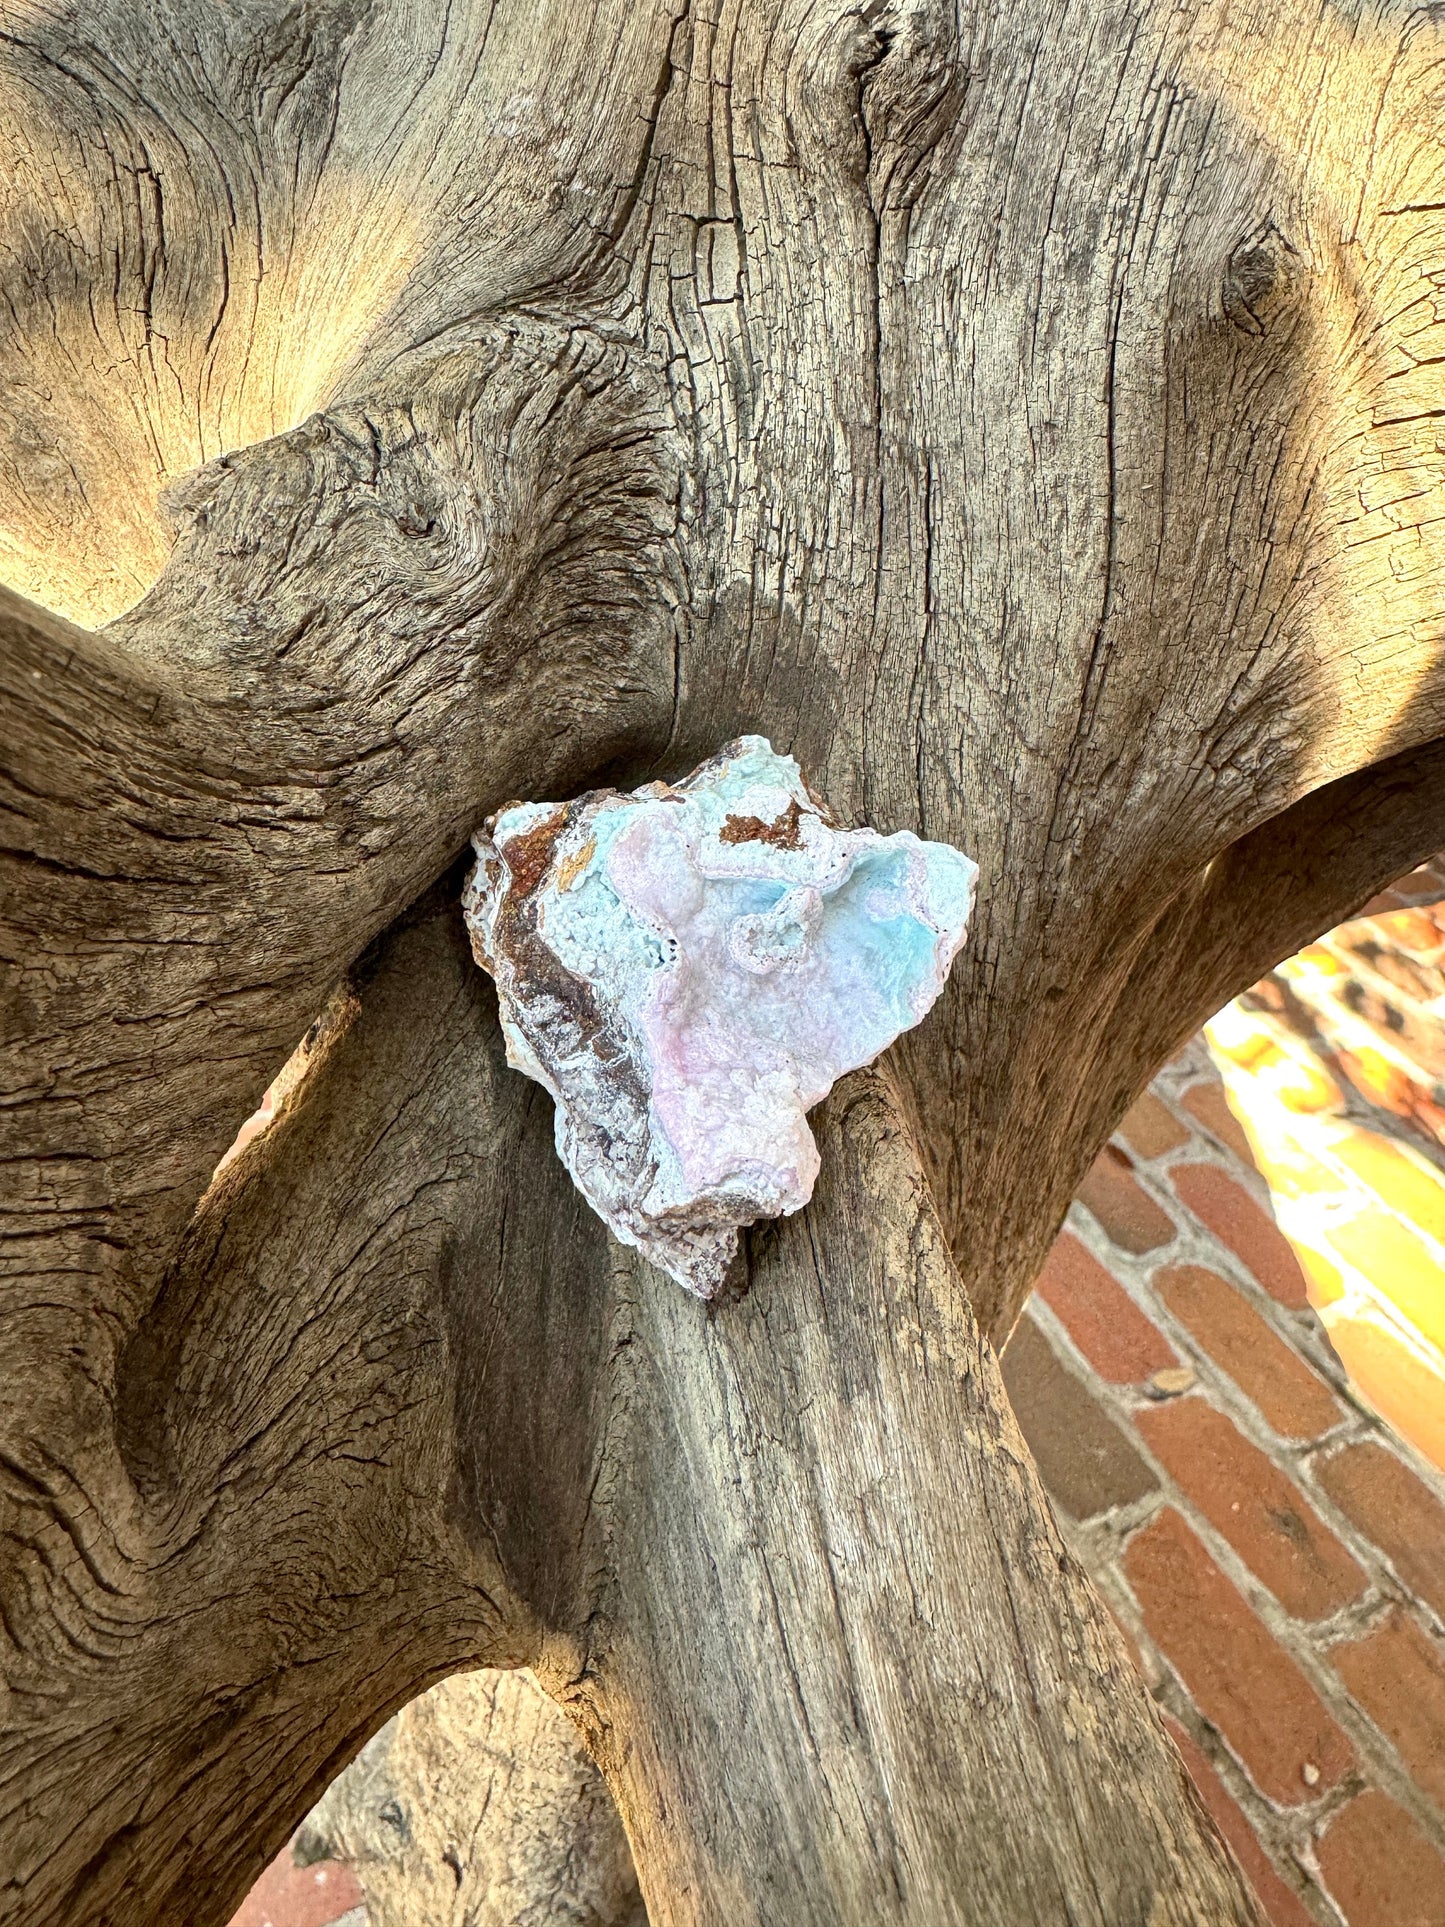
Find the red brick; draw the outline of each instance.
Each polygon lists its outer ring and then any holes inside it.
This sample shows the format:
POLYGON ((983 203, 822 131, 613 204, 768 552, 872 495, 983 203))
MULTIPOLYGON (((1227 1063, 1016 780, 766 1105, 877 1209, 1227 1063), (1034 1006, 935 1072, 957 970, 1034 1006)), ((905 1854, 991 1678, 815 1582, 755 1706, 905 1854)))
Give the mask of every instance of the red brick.
POLYGON ((1343 1411, 1322 1379, 1279 1337, 1233 1285, 1217 1273, 1197 1265, 1167 1268, 1155 1276, 1154 1286, 1165 1305, 1178 1317, 1208 1354, 1251 1399, 1274 1430, 1285 1438, 1315 1438, 1341 1420, 1343 1411))
POLYGON ((1240 1000, 1246 1009, 1262 1009, 1278 1016, 1285 1016, 1289 1008, 1292 994, 1281 980, 1271 977, 1258 981, 1240 1000))
POLYGON ((1211 1080, 1194 1084, 1184 1095, 1182 1101, 1185 1108, 1217 1141, 1237 1155, 1247 1165, 1254 1166, 1253 1152, 1246 1133, 1230 1108, 1222 1085, 1211 1080))
POLYGON ((1110 1239, 1122 1248, 1139 1255, 1172 1241, 1176 1228, 1166 1213, 1136 1182, 1128 1156, 1114 1145, 1108 1145, 1100 1154, 1078 1190, 1077 1199, 1088 1208, 1110 1239))
POLYGON ((1141 1410, 1134 1415, 1142 1436, 1182 1490, 1292 1616, 1308 1620, 1322 1619, 1362 1593, 1367 1582, 1364 1572, 1286 1474, 1241 1434, 1228 1417, 1197 1396, 1141 1410))
POLYGON ((1314 1920, 1274 1867, 1243 1811, 1230 1795, 1205 1754, 1179 1722, 1166 1714, 1163 1718, 1195 1786, 1253 1888, 1270 1927, 1315 1927, 1314 1920))
POLYGON ((1445 870, 1441 867, 1442 859, 1438 857, 1407 873, 1363 907, 1357 914, 1361 918, 1381 914, 1379 906, 1392 909, 1417 905, 1428 906, 1445 898, 1445 870))
POLYGON ((1054 1504, 1077 1520, 1088 1519, 1119 1505, 1129 1504, 1157 1489, 1157 1480, 1130 1439, 1058 1359, 1036 1322, 1026 1314, 1019 1322, 1003 1354, 1002 1371, 1010 1400, 1043 1482, 1054 1504))
POLYGON ((1445 1347, 1445 1299, 1440 1262, 1433 1249, 1390 1212, 1370 1207, 1343 1221, 1328 1226, 1329 1243, 1391 1301, 1407 1322, 1438 1350, 1445 1347))
POLYGON ((1378 916, 1407 906, 1405 898, 1391 888, 1368 900, 1359 913, 1361 919, 1378 916))
POLYGON ((1206 1719, 1219 1729, 1264 1796, 1284 1805, 1297 1804, 1338 1783, 1354 1762, 1350 1743, 1288 1654, 1282 1649, 1176 1511, 1166 1508, 1153 1523, 1134 1534, 1122 1561, 1152 1637, 1171 1662, 1206 1719), (1312 1763, 1319 1776, 1313 1788, 1305 1786, 1303 1768, 1312 1763))
POLYGON ((1389 1110, 1399 1119, 1434 1141, 1445 1144, 1445 1109, 1430 1096, 1426 1088, 1376 1051, 1363 1046, 1358 1052, 1340 1049, 1335 1053, 1335 1068, 1372 1102, 1389 1110))
POLYGON ((1055 1242, 1036 1289, 1062 1321, 1082 1353, 1102 1376, 1113 1383, 1137 1383, 1155 1370, 1176 1364, 1176 1355, 1164 1337, 1104 1267, 1100 1265, 1073 1233, 1065 1230, 1055 1242))
POLYGON ((1217 1238, 1241 1260, 1273 1297, 1291 1309, 1302 1309, 1309 1305, 1304 1275, 1290 1246, 1271 1218, 1240 1184, 1214 1165, 1192 1164, 1174 1168, 1171 1178, 1181 1198, 1217 1238))
POLYGON ((363 1902, 363 1894, 351 1870, 337 1862, 325 1862, 303 1868, 295 1866, 289 1845, 263 1873, 230 1923, 230 1927, 326 1927, 363 1902))
POLYGON ((1149 1091, 1145 1091, 1134 1103, 1120 1124, 1118 1133, 1138 1157, 1150 1159, 1164 1155, 1187 1141, 1190 1133, 1160 1099, 1149 1091))
POLYGON ((1316 1465, 1316 1474, 1329 1496, 1392 1564, 1403 1584, 1445 1618, 1445 1509, 1421 1480, 1394 1453, 1372 1440, 1348 1447, 1316 1465))
POLYGON ((1436 1240, 1445 1240, 1445 1178, 1433 1164, 1406 1151, 1397 1140, 1375 1130, 1349 1124, 1332 1134, 1331 1149, 1394 1214, 1436 1240))
POLYGON ((1408 908, 1389 913, 1378 920, 1377 931, 1382 941, 1400 949, 1408 956, 1427 960, 1433 958, 1445 941, 1445 931, 1442 927, 1438 911, 1424 908, 1408 908))
POLYGON ((1378 1628, 1362 1640, 1335 1647, 1330 1655, 1356 1702, 1392 1740, 1416 1782, 1445 1813, 1445 1653, 1411 1615, 1397 1610, 1378 1628))
POLYGON ((1423 966, 1389 949, 1361 945, 1357 953, 1397 991, 1403 994, 1407 1014, 1416 1005, 1427 1003, 1440 993, 1440 971, 1438 967, 1423 966))
POLYGON ((1407 1343, 1394 1323, 1337 1306, 1332 1310, 1329 1338, 1354 1387, 1385 1420, 1389 1432, 1411 1443, 1428 1460, 1445 1472, 1445 1361, 1437 1354, 1407 1343))
POLYGON ((1445 1927, 1445 1864, 1402 1808, 1382 1793, 1370 1789, 1343 1809, 1318 1844, 1317 1856, 1324 1883, 1351 1927, 1445 1927))

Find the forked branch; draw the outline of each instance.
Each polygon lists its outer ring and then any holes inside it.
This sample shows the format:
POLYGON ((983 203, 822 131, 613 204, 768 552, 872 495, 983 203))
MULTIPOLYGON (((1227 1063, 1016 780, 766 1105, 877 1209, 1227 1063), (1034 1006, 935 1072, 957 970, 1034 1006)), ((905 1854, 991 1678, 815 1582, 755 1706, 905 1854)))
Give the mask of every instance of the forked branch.
POLYGON ((211 1922, 239 1894, 327 1778, 406 1696, 458 1665, 531 1663, 583 1724, 618 1795, 656 1927, 768 1921, 978 1921, 1071 1913, 1087 1923, 1252 1921, 1098 1603, 1062 1547, 950 1263, 887 1078, 852 1079, 822 1113, 825 1177, 813 1207, 752 1240, 752 1292, 743 1304, 709 1310, 611 1248, 552 1156, 547 1102, 502 1065, 490 996, 462 943, 451 885, 389 936, 353 981, 359 1007, 271 1127, 217 1181, 119 1372, 122 1463, 89 1508, 74 1487, 31 1494, 13 1575, 31 1587, 48 1571, 67 1640, 20 1653, 4 1774, 9 1908, 36 1925, 211 1922))

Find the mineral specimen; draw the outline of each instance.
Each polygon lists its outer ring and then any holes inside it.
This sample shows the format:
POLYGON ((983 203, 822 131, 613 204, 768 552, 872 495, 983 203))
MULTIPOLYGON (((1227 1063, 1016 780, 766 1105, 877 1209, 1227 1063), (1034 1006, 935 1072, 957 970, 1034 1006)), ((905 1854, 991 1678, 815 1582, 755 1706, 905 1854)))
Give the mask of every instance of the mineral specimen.
POLYGON ((519 803, 503 810, 473 839, 478 858, 463 897, 475 957, 495 977, 509 1062, 541 1083, 555 1099, 557 1149, 584 1196, 617 1235, 702 1298, 721 1287, 742 1224, 798 1210, 810 1197, 820 1161, 805 1115, 844 1073, 868 1063, 935 1002, 965 934, 977 866, 954 848, 901 833, 840 829, 804 783, 797 765, 756 735, 736 739, 677 785, 651 783, 629 795, 601 789, 564 804, 519 803))

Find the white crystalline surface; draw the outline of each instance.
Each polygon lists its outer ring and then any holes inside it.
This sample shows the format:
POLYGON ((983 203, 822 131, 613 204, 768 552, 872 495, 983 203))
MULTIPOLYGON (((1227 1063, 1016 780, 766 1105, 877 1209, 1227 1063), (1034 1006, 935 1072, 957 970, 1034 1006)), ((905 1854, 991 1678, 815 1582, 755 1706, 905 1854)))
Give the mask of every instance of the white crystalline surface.
POLYGON ((566 804, 511 805, 473 838, 478 858, 463 899, 475 956, 496 978, 509 1062, 541 1083, 555 1098, 557 1149, 585 1197, 616 1234, 701 1297, 721 1287, 742 1224, 798 1210, 810 1197, 820 1161, 805 1115, 844 1073, 869 1063, 931 1007, 964 940, 977 866, 952 847, 913 836, 836 828, 792 761, 752 735, 735 740, 678 785, 651 784, 629 795, 597 790, 566 804))

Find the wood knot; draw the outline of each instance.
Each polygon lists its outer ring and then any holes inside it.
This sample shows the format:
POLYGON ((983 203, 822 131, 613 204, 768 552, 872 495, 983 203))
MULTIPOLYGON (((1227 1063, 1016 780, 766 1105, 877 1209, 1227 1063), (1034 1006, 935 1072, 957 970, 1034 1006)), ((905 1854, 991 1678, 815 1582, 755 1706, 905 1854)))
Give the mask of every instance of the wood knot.
POLYGON ((1255 337, 1268 336, 1281 314, 1292 305, 1305 267, 1301 256, 1271 219, 1267 219, 1232 250, 1225 267, 1222 289, 1224 312, 1231 324, 1242 332, 1255 337))

